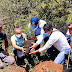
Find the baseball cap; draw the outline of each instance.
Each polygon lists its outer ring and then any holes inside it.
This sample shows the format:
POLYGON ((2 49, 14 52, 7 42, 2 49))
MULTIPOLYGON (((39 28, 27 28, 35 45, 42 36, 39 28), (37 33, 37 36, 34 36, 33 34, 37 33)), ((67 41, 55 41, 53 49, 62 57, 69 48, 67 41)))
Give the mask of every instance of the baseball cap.
POLYGON ((31 25, 37 25, 39 20, 37 17, 32 17, 31 20, 31 25))
POLYGON ((4 26, 2 25, 4 24, 0 23, 0 27, 4 26))
POLYGON ((31 26, 34 28, 32 29, 36 28, 39 20, 37 17, 32 17, 31 20, 31 26))

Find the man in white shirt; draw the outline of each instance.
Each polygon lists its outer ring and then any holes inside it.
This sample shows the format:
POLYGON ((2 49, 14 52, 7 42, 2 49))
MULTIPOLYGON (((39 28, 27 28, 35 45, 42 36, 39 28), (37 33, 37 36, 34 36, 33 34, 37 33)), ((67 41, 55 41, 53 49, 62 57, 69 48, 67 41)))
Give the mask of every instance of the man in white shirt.
MULTIPOLYGON (((52 45, 60 52, 55 59, 54 62, 58 64, 62 63, 65 58, 65 54, 66 55, 69 53, 70 47, 68 43, 66 38, 63 33, 62 33, 58 30, 54 28, 53 29, 51 24, 45 24, 43 28, 45 32, 46 33, 50 34, 50 35, 49 39, 43 47, 38 49, 38 50, 35 51, 30 53, 31 54, 32 54, 44 51, 51 47, 52 45)), ((32 48, 34 48, 42 42, 43 38, 43 36, 41 34, 39 38, 38 36, 38 41, 37 42, 33 44, 32 48)))

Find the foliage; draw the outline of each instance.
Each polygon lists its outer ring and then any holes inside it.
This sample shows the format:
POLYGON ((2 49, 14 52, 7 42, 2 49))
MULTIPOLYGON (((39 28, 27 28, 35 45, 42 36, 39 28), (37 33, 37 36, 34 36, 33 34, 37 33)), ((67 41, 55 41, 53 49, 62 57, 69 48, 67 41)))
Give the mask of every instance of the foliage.
POLYGON ((72 7, 71 9, 72 5, 72 1, 70 0, 0 0, 0 21, 4 24, 3 29, 7 34, 9 42, 10 44, 10 39, 11 37, 14 33, 14 27, 17 25, 19 25, 22 29, 23 32, 27 34, 28 34, 27 27, 30 22, 30 18, 34 16, 39 17, 37 18, 42 19, 48 22, 52 23, 53 26, 57 28, 64 33, 66 33, 67 29, 67 24, 69 24, 71 22, 72 18, 72 7))

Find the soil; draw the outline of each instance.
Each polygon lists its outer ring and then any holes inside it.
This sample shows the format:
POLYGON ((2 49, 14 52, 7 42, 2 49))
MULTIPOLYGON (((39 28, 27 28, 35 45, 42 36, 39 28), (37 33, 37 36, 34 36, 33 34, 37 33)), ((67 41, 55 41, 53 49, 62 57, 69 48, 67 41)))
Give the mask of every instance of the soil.
POLYGON ((0 72, 26 72, 25 68, 19 66, 15 64, 12 65, 10 65, 3 68, 5 69, 0 69, 0 72))
POLYGON ((28 41, 24 41, 24 48, 26 52, 24 53, 26 54, 30 52, 29 46, 30 48, 32 45, 32 43, 30 43, 34 41, 32 40, 26 40, 28 41))
POLYGON ((28 48, 32 46, 32 43, 30 43, 34 41, 32 40, 26 40, 28 41, 24 41, 24 48, 28 48))
POLYGON ((55 63, 52 61, 43 61, 45 62, 41 62, 37 65, 35 67, 33 71, 34 72, 50 72, 48 71, 57 72, 63 72, 63 65, 60 65, 59 63, 59 65, 55 63))
MULTIPOLYGON (((65 66, 59 64, 59 65, 55 63, 52 61, 43 61, 45 62, 40 62, 37 66, 36 64, 33 70, 34 71, 29 71, 32 72, 72 72, 72 67, 69 67, 69 69, 67 69, 67 66, 65 66), (64 70, 63 68, 64 67, 64 70)), ((28 70, 26 71, 26 68, 24 66, 20 67, 21 66, 16 65, 16 62, 15 64, 7 66, 8 65, 3 65, 5 66, 4 69, 0 69, 0 72, 29 72, 28 70)))

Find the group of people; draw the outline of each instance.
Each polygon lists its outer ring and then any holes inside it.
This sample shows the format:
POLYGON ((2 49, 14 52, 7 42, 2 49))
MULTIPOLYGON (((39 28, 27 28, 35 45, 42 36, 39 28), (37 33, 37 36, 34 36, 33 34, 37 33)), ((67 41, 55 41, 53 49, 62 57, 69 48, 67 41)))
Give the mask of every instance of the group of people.
MULTIPOLYGON (((36 17, 32 17, 31 19, 31 23, 28 24, 28 29, 30 29, 30 33, 33 29, 34 31, 35 36, 34 38, 30 38, 30 40, 35 40, 35 44, 34 42, 33 44, 30 48, 31 51, 28 56, 30 62, 31 58, 30 58, 31 56, 29 55, 36 53, 36 57, 37 55, 38 57, 39 62, 41 60, 40 53, 41 52, 45 51, 46 49, 47 51, 50 55, 50 59, 54 61, 55 63, 59 64, 63 64, 63 62, 65 58, 66 55, 68 55, 70 50, 71 50, 72 44, 71 39, 72 39, 71 35, 72 37, 72 24, 71 22, 68 26, 68 30, 66 34, 66 38, 65 35, 63 33, 58 30, 59 29, 53 28, 53 27, 50 23, 46 23, 44 20, 40 20, 36 17), (41 44, 44 39, 45 45, 41 48, 40 49, 40 44, 41 44), (56 56, 56 52, 58 52, 57 54, 56 56)), ((11 42, 13 47, 13 52, 15 56, 16 60, 21 61, 21 63, 24 59, 26 55, 25 54, 26 50, 25 52, 24 45, 24 41, 27 40, 26 34, 22 33, 21 28, 18 26, 17 25, 14 29, 15 33, 11 38, 11 42)), ((8 64, 12 64, 16 61, 15 60, 13 57, 12 58, 8 52, 8 45, 7 34, 6 36, 5 32, 2 31, 2 26, 3 26, 1 22, 0 25, 0 68, 3 68, 4 67, 2 61, 7 62, 8 64), (3 40, 5 43, 5 50, 2 49, 2 44, 3 40)), ((72 59, 72 54, 71 56, 71 61, 72 59)))

